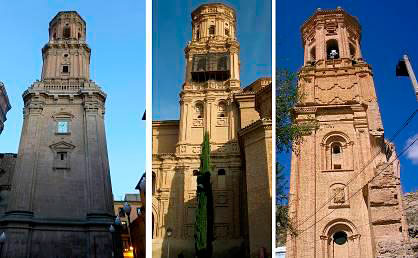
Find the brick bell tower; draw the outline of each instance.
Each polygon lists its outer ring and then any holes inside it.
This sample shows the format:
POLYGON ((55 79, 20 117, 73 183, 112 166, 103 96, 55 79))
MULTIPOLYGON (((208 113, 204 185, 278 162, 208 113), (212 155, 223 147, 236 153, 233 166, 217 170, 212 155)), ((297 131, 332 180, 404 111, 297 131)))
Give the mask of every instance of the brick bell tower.
POLYGON ((292 154, 290 185, 289 216, 298 234, 288 234, 287 249, 289 257, 375 257, 381 245, 388 242, 401 244, 406 238, 407 229, 402 211, 401 192, 399 177, 399 164, 394 155, 385 156, 385 148, 394 146, 385 140, 373 79, 371 67, 362 57, 360 45, 361 35, 361 28, 357 19, 340 8, 334 10, 318 10, 303 24, 301 29, 304 52, 304 64, 299 73, 298 87, 303 99, 295 109, 295 118, 297 123, 302 123, 312 118, 318 122, 319 128, 305 136, 297 152, 292 154), (368 183, 377 173, 381 176, 368 183))
POLYGON ((104 122, 105 103, 106 95, 97 84, 90 80, 89 69, 91 51, 86 42, 86 23, 76 11, 65 11, 57 14, 49 24, 49 42, 42 48, 43 64, 41 80, 34 83, 23 93, 24 107, 24 118, 17 160, 14 172, 10 199, 7 210, 1 221, 6 234, 6 242, 2 250, 2 257, 111 257, 112 239, 108 229, 113 220, 113 205, 104 122))

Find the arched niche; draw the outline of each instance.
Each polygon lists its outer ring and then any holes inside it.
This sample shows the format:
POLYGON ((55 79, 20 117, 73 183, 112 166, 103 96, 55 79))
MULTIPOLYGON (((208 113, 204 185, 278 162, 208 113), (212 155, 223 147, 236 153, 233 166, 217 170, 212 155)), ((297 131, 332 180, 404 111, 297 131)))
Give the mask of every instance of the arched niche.
POLYGON ((356 228, 352 222, 346 219, 337 219, 329 222, 325 227, 320 238, 321 240, 322 249, 323 253, 322 257, 331 258, 355 258, 360 257, 361 252, 359 243, 360 237, 356 228))
POLYGON ((316 47, 314 46, 312 47, 311 48, 309 52, 310 54, 310 61, 314 62, 314 60, 315 62, 317 58, 316 57, 316 47))
POLYGON ((203 102, 199 101, 197 101, 194 106, 194 118, 197 119, 203 119, 204 115, 204 107, 203 102))
POLYGON ((227 105, 225 101, 224 100, 220 100, 218 104, 218 108, 217 117, 227 117, 227 105))
POLYGON ((334 59, 338 59, 340 58, 340 54, 339 45, 337 39, 330 39, 326 41, 326 55, 328 60, 334 59))
POLYGON ((321 142, 322 170, 331 171, 340 171, 353 170, 353 143, 347 135, 341 132, 335 132, 331 132, 326 135, 321 142))

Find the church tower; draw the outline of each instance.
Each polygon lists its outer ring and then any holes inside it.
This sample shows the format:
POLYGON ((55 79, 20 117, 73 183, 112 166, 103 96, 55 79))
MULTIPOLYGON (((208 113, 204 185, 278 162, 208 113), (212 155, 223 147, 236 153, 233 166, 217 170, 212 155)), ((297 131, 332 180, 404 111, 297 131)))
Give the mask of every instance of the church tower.
POLYGON ((318 123, 318 128, 309 134, 303 136, 303 141, 292 155, 290 185, 289 215, 295 231, 288 236, 287 247, 288 257, 375 257, 381 247, 387 242, 400 244, 406 237, 407 229, 402 211, 401 192, 399 177, 399 162, 386 151, 394 146, 385 140, 373 79, 372 67, 363 59, 361 51, 361 28, 358 20, 339 7, 335 10, 318 10, 303 25, 301 29, 304 52, 304 66, 300 69, 298 86, 302 99, 295 109, 295 121, 300 124, 313 119, 318 123))
POLYGON ((188 149, 193 149, 196 144, 199 148, 203 140, 203 135, 205 131, 209 132, 211 144, 223 144, 236 140, 237 126, 234 117, 238 114, 231 108, 232 94, 240 90, 239 71, 239 44, 236 37, 236 18, 234 9, 222 4, 207 4, 201 6, 192 12, 192 39, 185 48, 186 68, 186 77, 181 94, 180 131, 178 147, 181 154, 188 149))
MULTIPOLYGON (((202 4, 192 12, 192 36, 184 50, 186 62, 185 80, 180 93, 180 119, 176 121, 153 121, 153 202, 153 255, 158 258, 167 256, 165 245, 167 228, 173 229, 170 244, 170 254, 176 255, 182 252, 186 257, 194 255, 194 233, 196 202, 197 176, 200 165, 200 156, 204 133, 208 132, 210 137, 212 170, 211 180, 214 198, 214 257, 227 257, 234 254, 243 245, 244 233, 242 227, 243 218, 242 199, 242 163, 238 141, 238 132, 241 127, 239 116, 239 108, 236 104, 236 94, 241 92, 239 72, 239 43, 236 36, 236 11, 225 4, 202 4)), ((255 121, 258 117, 254 102, 248 107, 248 120, 253 116, 255 121)))
POLYGON ((3 257, 111 257, 112 239, 108 229, 113 220, 113 203, 105 134, 104 117, 106 95, 97 84, 90 80, 89 71, 91 49, 86 42, 86 23, 76 11, 65 11, 57 14, 49 24, 49 40, 42 49, 43 64, 41 80, 34 83, 23 93, 24 107, 24 118, 17 160, 14 172, 10 197, 6 213, 1 220, 6 232, 6 242, 2 250, 3 257))

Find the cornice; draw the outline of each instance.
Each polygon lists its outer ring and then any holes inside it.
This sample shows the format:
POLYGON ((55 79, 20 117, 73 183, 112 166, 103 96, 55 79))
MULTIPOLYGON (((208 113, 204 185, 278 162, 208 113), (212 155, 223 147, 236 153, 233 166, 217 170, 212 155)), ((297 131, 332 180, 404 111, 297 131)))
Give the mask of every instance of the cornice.
POLYGON ((238 134, 240 137, 256 129, 261 127, 267 129, 272 129, 272 119, 270 119, 262 118, 250 124, 238 131, 238 134))

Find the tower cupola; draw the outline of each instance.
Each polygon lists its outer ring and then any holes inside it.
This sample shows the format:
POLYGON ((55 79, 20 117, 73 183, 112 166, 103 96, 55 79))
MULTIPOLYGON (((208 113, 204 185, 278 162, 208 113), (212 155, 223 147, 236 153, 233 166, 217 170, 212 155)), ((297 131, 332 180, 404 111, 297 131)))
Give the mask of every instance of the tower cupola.
POLYGON ((51 21, 49 24, 49 42, 42 48, 43 59, 42 80, 54 80, 59 79, 70 80, 89 80, 90 49, 86 42, 86 23, 76 11, 61 11, 51 21))
POLYGON ((186 74, 186 86, 195 83, 206 83, 209 81, 215 81, 222 84, 227 81, 232 82, 234 88, 239 88, 239 44, 236 37, 236 15, 234 9, 224 4, 218 3, 212 4, 203 4, 193 11, 191 16, 192 20, 192 39, 188 44, 185 49, 187 63, 186 74))
POLYGON ((351 63, 346 60, 358 61, 362 58, 360 49, 361 31, 361 27, 356 17, 352 16, 339 7, 337 9, 331 10, 323 10, 319 8, 315 11, 314 15, 309 18, 301 27, 302 40, 304 49, 304 63, 313 65, 314 64, 318 65, 325 64, 334 60, 341 60, 341 63, 351 63))
POLYGON ((223 4, 217 3, 215 4, 204 4, 199 7, 191 13, 192 21, 193 41, 197 41, 204 40, 208 38, 225 38, 236 39, 236 19, 235 10, 232 8, 223 4))

